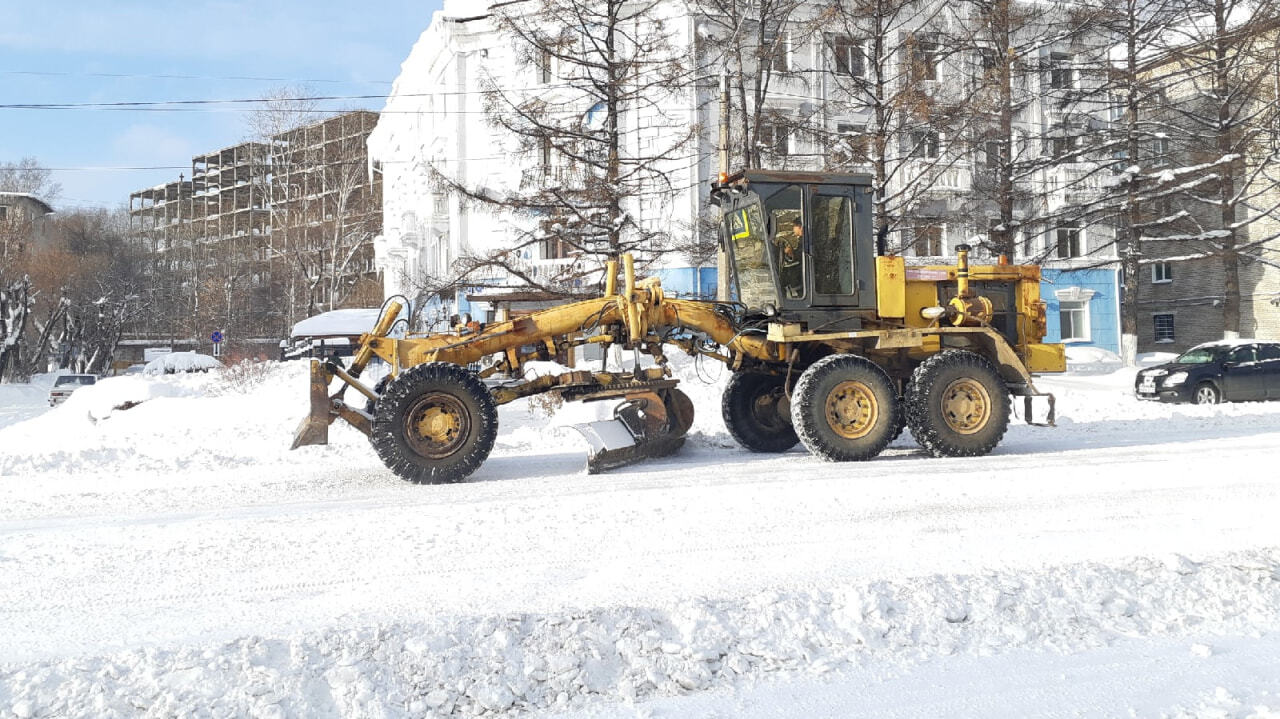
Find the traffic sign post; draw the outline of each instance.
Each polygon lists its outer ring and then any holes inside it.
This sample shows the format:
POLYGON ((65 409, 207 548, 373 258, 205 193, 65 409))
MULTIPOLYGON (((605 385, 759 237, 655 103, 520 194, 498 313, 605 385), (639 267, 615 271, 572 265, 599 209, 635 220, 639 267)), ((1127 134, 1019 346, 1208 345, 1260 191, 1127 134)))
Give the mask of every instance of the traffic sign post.
POLYGON ((220 331, 214 331, 211 335, 211 340, 213 344, 213 357, 221 357, 221 344, 224 339, 224 334, 220 331))

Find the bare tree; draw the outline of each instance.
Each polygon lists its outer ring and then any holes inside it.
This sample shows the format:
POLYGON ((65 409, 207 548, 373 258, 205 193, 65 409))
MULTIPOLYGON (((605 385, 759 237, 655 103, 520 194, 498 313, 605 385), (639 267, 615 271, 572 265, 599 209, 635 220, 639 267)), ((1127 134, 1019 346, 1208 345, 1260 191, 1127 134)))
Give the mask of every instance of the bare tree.
POLYGON ((675 178, 688 166, 691 142, 697 133, 682 112, 671 110, 672 99, 682 93, 692 73, 685 52, 672 43, 673 28, 663 19, 659 1, 603 0, 538 0, 497 6, 493 18, 500 32, 513 43, 518 64, 533 77, 528 90, 515 90, 506 78, 492 78, 484 84, 487 121, 522 155, 534 161, 517 188, 501 191, 474 185, 441 166, 433 167, 434 182, 468 204, 511 217, 513 237, 502 249, 481 254, 468 253, 454 262, 455 281, 465 277, 474 285, 484 276, 489 283, 511 283, 557 293, 574 293, 605 259, 632 253, 645 263, 673 250, 675 243, 662 225, 650 222, 665 199, 684 189, 675 178), (555 261, 537 265, 532 259, 555 261))
MULTIPOLYGON (((1031 241, 1045 226, 1081 211, 1069 205, 1050 210, 1047 195, 1050 175, 1068 188, 1083 181, 1081 177, 1055 177, 1062 165, 1087 162, 1090 151, 1082 140, 1091 129, 1091 120, 1079 104, 1086 78, 1081 76, 1078 56, 1091 50, 1086 40, 1092 28, 1088 15, 1069 2, 1029 2, 1022 0, 967 0, 966 18, 976 80, 970 106, 982 119, 974 124, 971 141, 975 149, 974 215, 985 215, 991 224, 985 246, 994 254, 1017 255, 1019 235, 1026 239, 1025 252, 1036 254, 1031 241)), ((1086 177, 1097 168, 1084 170, 1086 177)))
POLYGON ((1177 47, 1170 58, 1155 70, 1165 77, 1169 134, 1175 137, 1175 150, 1181 149, 1179 173, 1191 178, 1181 194, 1188 204, 1190 232, 1174 237, 1182 247, 1175 253, 1180 261, 1214 258, 1220 263, 1223 285, 1223 336, 1238 337, 1241 329, 1241 267, 1247 263, 1273 264, 1265 255, 1266 246, 1280 234, 1261 221, 1280 217, 1273 189, 1272 168, 1277 155, 1273 141, 1276 121, 1275 83, 1276 47, 1280 8, 1274 0, 1192 0, 1187 4, 1188 20, 1177 26, 1177 47))
POLYGON ((823 5, 819 14, 829 100, 824 114, 837 119, 835 123, 815 130, 828 151, 827 166, 842 169, 870 169, 873 180, 875 224, 886 248, 899 253, 910 249, 919 255, 944 254, 940 222, 961 209, 958 195, 967 189, 958 168, 969 159, 968 129, 976 120, 968 101, 973 79, 966 58, 966 29, 954 15, 954 4, 913 0, 847 0, 823 5), (900 238, 889 247, 890 235, 900 238))
POLYGON ((1122 0, 1081 4, 1079 12, 1085 13, 1097 48, 1079 63, 1082 72, 1094 75, 1099 81, 1081 89, 1083 97, 1106 122, 1094 122, 1083 144, 1097 161, 1096 168, 1105 172, 1106 191, 1082 204, 1081 210, 1092 222, 1110 225, 1114 231, 1114 249, 1121 269, 1124 301, 1121 308, 1121 355, 1128 366, 1136 363, 1139 303, 1145 240, 1176 234, 1185 211, 1176 209, 1176 197, 1186 186, 1186 174, 1170 171, 1171 149, 1167 120, 1159 111, 1165 83, 1160 73, 1151 71, 1152 61, 1168 54, 1168 35, 1175 24, 1185 19, 1182 0, 1122 0))
POLYGON ((770 104, 771 92, 780 76, 798 77, 793 68, 793 46, 806 36, 811 24, 799 21, 799 11, 806 4, 801 0, 693 0, 691 5, 701 27, 694 49, 699 78, 704 81, 727 75, 732 96, 730 129, 731 163, 737 170, 784 164, 788 153, 782 148, 787 139, 807 127, 804 115, 780 112, 770 104))
POLYGON ((29 194, 50 203, 54 202, 61 194, 61 185, 53 180, 53 174, 51 170, 42 167, 35 157, 25 157, 16 162, 0 162, 0 191, 29 194))

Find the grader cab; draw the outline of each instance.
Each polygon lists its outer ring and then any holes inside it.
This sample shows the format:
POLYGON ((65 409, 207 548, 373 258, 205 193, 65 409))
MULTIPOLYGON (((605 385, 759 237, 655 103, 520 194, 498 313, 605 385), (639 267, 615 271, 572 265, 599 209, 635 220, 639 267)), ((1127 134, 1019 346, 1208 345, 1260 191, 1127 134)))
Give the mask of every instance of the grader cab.
POLYGON ((865 175, 749 171, 714 184, 711 197, 722 213, 722 244, 729 260, 732 301, 704 301, 667 297, 656 278, 637 281, 631 256, 605 265, 603 294, 470 331, 393 338, 386 335, 401 307, 392 303, 347 367, 316 362, 312 366, 312 410, 300 427, 293 446, 326 442, 328 425, 339 416, 366 433, 386 465, 406 480, 429 483, 461 481, 490 454, 498 429, 497 405, 544 392, 558 392, 564 400, 621 400, 610 420, 579 428, 592 444, 588 469, 598 471, 677 451, 693 419, 694 404, 676 387, 665 352, 670 348, 724 362, 732 372, 720 405, 725 424, 738 443, 755 452, 783 452, 801 442, 811 453, 832 461, 866 460, 878 455, 904 428, 933 456, 981 456, 996 446, 1008 426, 1011 396, 1024 397, 1026 421, 1032 422, 1032 397, 1048 398, 1047 423, 1053 423, 1053 397, 1036 390, 1031 373, 1065 370, 1062 345, 1041 343, 1046 331, 1038 267, 1006 264, 969 266, 969 247, 959 246, 956 266, 912 266, 878 246, 872 229, 870 180, 865 175), (608 350, 599 367, 583 368, 575 360, 587 344, 631 350, 631 366, 610 366, 608 350), (388 381, 370 389, 358 378, 374 355, 392 367, 388 381), (551 359, 567 367, 562 374, 526 378, 525 362, 551 359), (367 398, 362 410, 343 400, 348 386, 367 398), (334 377, 343 382, 336 394, 328 394, 334 377))

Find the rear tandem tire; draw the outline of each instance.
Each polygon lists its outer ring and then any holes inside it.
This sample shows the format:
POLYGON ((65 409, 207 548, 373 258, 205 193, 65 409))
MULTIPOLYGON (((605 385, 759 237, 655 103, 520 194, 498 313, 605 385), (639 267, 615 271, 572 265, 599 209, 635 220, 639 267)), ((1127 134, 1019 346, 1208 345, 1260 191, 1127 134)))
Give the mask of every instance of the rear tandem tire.
POLYGON ((738 372, 733 374, 722 396, 722 416, 731 435, 743 447, 753 452, 768 453, 782 453, 795 446, 799 439, 793 427, 788 409, 789 401, 785 394, 785 376, 748 372, 738 372))
POLYGON ((385 465, 402 478, 420 485, 460 482, 474 472, 491 452, 497 434, 498 422, 497 407, 489 391, 472 372, 456 364, 444 362, 431 362, 411 368, 389 383, 375 407, 372 436, 373 445, 385 465))
POLYGON ((878 365, 863 357, 847 354, 838 354, 823 358, 805 370, 797 382, 792 399, 792 422, 801 441, 810 452, 829 461, 859 461, 876 457, 891 442, 897 428, 897 393, 888 375, 878 365))
POLYGON ((993 365, 985 358, 975 353, 961 350, 947 350, 928 358, 913 372, 906 394, 906 413, 908 426, 917 443, 935 457, 983 456, 989 453, 999 442, 1007 429, 1010 413, 1010 401, 1007 388, 993 365))

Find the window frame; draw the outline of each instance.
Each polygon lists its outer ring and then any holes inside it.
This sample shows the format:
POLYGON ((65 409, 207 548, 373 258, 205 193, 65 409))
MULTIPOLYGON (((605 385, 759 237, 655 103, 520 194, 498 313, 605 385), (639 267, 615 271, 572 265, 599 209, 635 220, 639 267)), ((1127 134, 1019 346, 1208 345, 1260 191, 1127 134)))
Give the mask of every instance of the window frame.
POLYGON ((846 34, 829 34, 828 39, 832 62, 831 72, 835 75, 861 79, 866 77, 866 55, 863 41, 846 34))
POLYGON ((908 57, 908 76, 912 82, 938 82, 940 75, 940 64, 939 57, 942 45, 938 33, 928 32, 919 32, 912 35, 907 47, 908 57))
POLYGON ((1049 88, 1055 90, 1076 90, 1076 74, 1073 65, 1073 56, 1069 53, 1061 51, 1050 51, 1048 65, 1049 75, 1049 88))
POLYGON ((1152 314, 1153 336, 1154 343, 1159 344, 1170 344, 1176 342, 1176 313, 1168 312, 1152 314), (1161 325, 1161 318, 1168 318, 1167 336, 1162 332, 1161 325))
POLYGON ((1080 226, 1079 221, 1063 222, 1054 228, 1055 252, 1056 259, 1073 259, 1085 256, 1087 247, 1085 242, 1084 227, 1080 226), (1063 254, 1064 244, 1063 232, 1074 233, 1074 238, 1069 233, 1066 240, 1067 254, 1063 254), (1072 246, 1072 239, 1074 239, 1074 248, 1072 246))
POLYGON ((1059 299, 1059 327, 1060 343, 1074 343, 1091 342, 1090 299, 1070 300, 1059 299), (1072 322, 1073 336, 1068 337, 1063 324, 1063 316, 1069 316, 1074 313, 1079 313, 1079 328, 1074 318, 1072 322))
POLYGON ((788 28, 780 27, 774 30, 765 32, 763 36, 764 46, 760 49, 768 48, 768 54, 761 59, 768 59, 768 69, 771 74, 783 74, 792 72, 792 43, 791 32, 788 28), (776 45, 778 52, 772 51, 776 45))
POLYGON ((1151 284, 1171 284, 1173 280, 1172 263, 1165 261, 1160 261, 1151 263, 1151 284))

